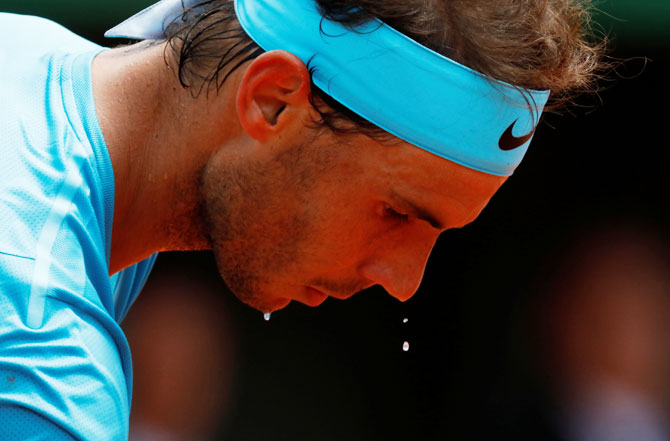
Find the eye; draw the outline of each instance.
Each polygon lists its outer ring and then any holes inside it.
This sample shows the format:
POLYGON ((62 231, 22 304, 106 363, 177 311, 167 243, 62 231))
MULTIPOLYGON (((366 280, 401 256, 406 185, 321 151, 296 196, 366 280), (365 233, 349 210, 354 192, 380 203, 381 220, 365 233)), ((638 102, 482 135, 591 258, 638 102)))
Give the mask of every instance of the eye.
POLYGON ((384 209, 383 213, 385 217, 391 218, 402 221, 403 222, 407 222, 409 221, 409 217, 407 214, 403 214, 398 212, 392 208, 387 204, 384 207, 384 209))

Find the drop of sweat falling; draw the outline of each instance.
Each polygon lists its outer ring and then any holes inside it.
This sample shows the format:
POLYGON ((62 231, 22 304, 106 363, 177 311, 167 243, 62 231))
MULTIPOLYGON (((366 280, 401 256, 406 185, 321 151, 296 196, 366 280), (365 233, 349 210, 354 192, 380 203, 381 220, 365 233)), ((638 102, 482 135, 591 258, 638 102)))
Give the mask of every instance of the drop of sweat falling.
POLYGON ((271 317, 271 313, 265 313, 264 312, 263 317, 265 321, 269 321, 271 317))
MULTIPOLYGON (((404 352, 407 352, 409 349, 409 344, 406 340, 403 344, 402 348, 404 352)), ((402 323, 404 324, 408 323, 408 319, 406 316, 404 319, 403 317, 402 323)))

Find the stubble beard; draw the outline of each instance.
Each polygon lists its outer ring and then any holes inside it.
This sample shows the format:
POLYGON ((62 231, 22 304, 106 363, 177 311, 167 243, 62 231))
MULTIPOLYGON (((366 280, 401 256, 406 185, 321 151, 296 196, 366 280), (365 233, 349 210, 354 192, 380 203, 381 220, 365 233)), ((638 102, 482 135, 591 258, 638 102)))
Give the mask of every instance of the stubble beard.
MULTIPOLYGON (((282 201, 277 199, 277 186, 287 181, 280 176, 274 177, 272 172, 268 173, 268 168, 257 164, 234 165, 225 163, 224 157, 214 156, 202 172, 200 189, 203 219, 207 236, 221 276, 230 290, 242 302, 263 312, 270 312, 284 307, 291 301, 287 298, 279 297, 271 291, 273 278, 290 272, 291 266, 304 259, 303 250, 307 239, 305 235, 308 225, 304 217, 296 214, 277 216, 277 212, 286 213, 285 207, 278 206, 282 201)), ((305 178, 305 170, 300 177, 305 178)))

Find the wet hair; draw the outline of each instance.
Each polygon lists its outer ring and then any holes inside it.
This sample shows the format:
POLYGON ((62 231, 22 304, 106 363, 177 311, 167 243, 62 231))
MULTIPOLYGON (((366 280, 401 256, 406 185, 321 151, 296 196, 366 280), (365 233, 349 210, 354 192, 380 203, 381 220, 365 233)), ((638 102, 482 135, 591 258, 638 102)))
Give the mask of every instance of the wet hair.
MULTIPOLYGON (((546 110, 558 109, 582 92, 594 90, 598 73, 603 67, 604 41, 595 39, 591 30, 588 0, 316 0, 323 16, 350 28, 376 17, 426 47, 497 80, 523 88, 553 91, 546 110)), ((207 0, 194 9, 185 10, 181 20, 167 26, 167 45, 176 64, 179 82, 196 96, 213 87, 218 91, 230 74, 243 64, 264 52, 242 29, 236 17, 232 0, 207 0)), ((384 135, 382 130, 337 102, 312 83, 311 102, 322 120, 315 122, 339 133, 361 132, 373 136, 384 135)))

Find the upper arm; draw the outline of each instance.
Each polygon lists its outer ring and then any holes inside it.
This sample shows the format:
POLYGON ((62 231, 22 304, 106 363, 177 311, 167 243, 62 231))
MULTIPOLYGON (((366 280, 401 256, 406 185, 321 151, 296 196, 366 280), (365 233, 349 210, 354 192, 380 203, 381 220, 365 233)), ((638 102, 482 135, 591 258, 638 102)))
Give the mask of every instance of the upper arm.
POLYGON ((67 294, 51 290, 47 292, 43 322, 39 328, 30 327, 26 323, 33 260, 0 253, 0 425, 3 439, 8 439, 4 433, 11 428, 14 439, 85 440, 127 440, 128 434, 129 398, 127 381, 117 339, 109 323, 92 313, 65 301, 67 294), (54 434, 47 437, 42 434, 54 434))

